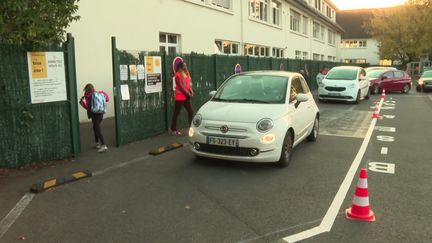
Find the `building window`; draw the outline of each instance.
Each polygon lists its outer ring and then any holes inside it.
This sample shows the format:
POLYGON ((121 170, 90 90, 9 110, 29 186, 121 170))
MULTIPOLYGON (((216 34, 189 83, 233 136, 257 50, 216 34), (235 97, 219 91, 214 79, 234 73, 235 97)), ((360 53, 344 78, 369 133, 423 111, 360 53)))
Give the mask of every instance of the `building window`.
POLYGON ((284 57, 284 53, 283 49, 279 48, 272 48, 272 55, 273 57, 282 58, 284 57))
POLYGON ((313 36, 315 39, 319 39, 320 37, 320 29, 321 25, 318 23, 314 21, 313 24, 313 36))
POLYGON ((273 21, 271 22, 275 25, 279 25, 281 24, 280 20, 281 16, 281 3, 275 2, 273 0, 272 5, 272 15, 273 21))
POLYGON ((308 18, 309 17, 303 16, 303 25, 302 34, 307 35, 308 33, 308 27, 309 23, 308 18))
POLYGON ((334 60, 333 59, 333 57, 332 56, 328 56, 327 60, 330 61, 334 60))
POLYGON ((227 9, 231 9, 231 0, 212 0, 212 2, 211 3, 216 6, 227 9))
POLYGON ((363 48, 367 47, 367 40, 343 40, 345 41, 341 41, 341 48, 363 48))
POLYGON ((363 64, 367 63, 366 59, 365 59, 359 58, 361 59, 344 59, 344 63, 357 64, 363 64))
POLYGON ((268 47, 256 45, 250 44, 245 44, 244 47, 244 53, 245 55, 261 57, 270 57, 270 48, 268 47))
POLYGON ((250 16, 257 19, 267 22, 268 2, 268 0, 250 0, 250 16))
POLYGON ((328 16, 331 20, 332 18, 332 10, 330 6, 327 6, 326 8, 326 12, 327 18, 328 16))
POLYGON ((303 52, 303 60, 307 60, 309 57, 308 56, 308 52, 303 52))
POLYGON ((324 55, 321 55, 321 59, 319 60, 324 61, 324 55))
POLYGON ((330 29, 328 29, 328 43, 332 45, 335 45, 335 32, 330 29))
POLYGON ((239 51, 239 43, 237 42, 228 41, 224 40, 215 40, 215 44, 217 47, 219 52, 218 54, 236 55, 240 54, 239 51))
POLYGON ((320 11, 321 11, 321 0, 315 0, 315 8, 320 11))
POLYGON ((300 32, 300 26, 301 16, 298 12, 291 10, 290 13, 290 28, 291 30, 296 32, 300 32))
POLYGON ((314 53, 313 54, 313 60, 315 61, 319 61, 320 59, 320 54, 314 53))
POLYGON ((325 28, 322 24, 321 26, 320 31, 320 40, 323 41, 324 41, 324 34, 325 28))
POLYGON ((171 54, 175 54, 180 52, 180 35, 174 34, 164 33, 160 33, 159 36, 159 51, 162 53, 166 53, 170 55, 171 54))
POLYGON ((301 56, 302 52, 298 50, 296 50, 295 53, 295 59, 301 59, 301 56))

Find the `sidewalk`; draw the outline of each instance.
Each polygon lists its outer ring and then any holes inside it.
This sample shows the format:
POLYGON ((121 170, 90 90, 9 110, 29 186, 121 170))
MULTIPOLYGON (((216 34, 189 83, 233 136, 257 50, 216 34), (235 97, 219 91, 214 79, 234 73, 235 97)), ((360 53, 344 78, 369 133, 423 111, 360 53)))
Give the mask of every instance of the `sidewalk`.
MULTIPOLYGON (((25 170, 13 170, 6 176, 0 177, 0 218, 4 217, 22 196, 29 191, 30 185, 34 183, 52 178, 65 176, 81 170, 87 170, 94 172, 102 170, 127 161, 148 155, 150 150, 177 142, 183 144, 187 142, 187 136, 172 136, 166 133, 140 141, 119 147, 115 147, 115 138, 114 119, 107 119, 102 123, 102 127, 106 142, 109 148, 107 152, 101 153, 97 153, 97 149, 93 148, 94 142, 92 127, 91 123, 85 123, 81 124, 81 139, 82 153, 77 157, 55 162, 51 165, 25 170)), ((185 130, 182 134, 187 134, 185 130)), ((91 180, 92 178, 86 179, 91 180)))

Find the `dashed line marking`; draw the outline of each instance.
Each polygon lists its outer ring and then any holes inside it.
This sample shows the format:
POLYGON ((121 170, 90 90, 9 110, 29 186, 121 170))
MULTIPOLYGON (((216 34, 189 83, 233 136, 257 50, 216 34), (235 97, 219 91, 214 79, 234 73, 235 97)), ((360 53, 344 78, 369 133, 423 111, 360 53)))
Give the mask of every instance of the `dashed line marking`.
POLYGON ((386 155, 388 154, 388 148, 386 147, 382 147, 381 150, 381 154, 386 155))

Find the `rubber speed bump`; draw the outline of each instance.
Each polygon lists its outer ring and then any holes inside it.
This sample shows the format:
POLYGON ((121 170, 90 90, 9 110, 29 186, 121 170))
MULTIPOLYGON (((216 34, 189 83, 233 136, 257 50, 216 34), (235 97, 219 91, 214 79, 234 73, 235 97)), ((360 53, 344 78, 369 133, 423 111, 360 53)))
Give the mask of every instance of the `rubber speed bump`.
POLYGON ((48 179, 48 180, 37 183, 31 185, 30 190, 30 191, 34 193, 38 193, 57 186, 76 181, 86 178, 91 177, 92 173, 89 171, 78 171, 68 176, 64 177, 48 179))
POLYGON ((154 149, 153 149, 148 153, 151 155, 159 155, 166 152, 183 147, 183 144, 177 143, 173 143, 173 144, 166 146, 161 147, 154 149))

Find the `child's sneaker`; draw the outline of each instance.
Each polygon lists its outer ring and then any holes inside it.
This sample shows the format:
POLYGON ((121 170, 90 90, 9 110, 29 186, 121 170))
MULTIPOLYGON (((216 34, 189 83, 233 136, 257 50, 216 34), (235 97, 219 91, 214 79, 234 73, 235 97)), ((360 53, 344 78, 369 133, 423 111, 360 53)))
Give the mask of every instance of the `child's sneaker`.
POLYGON ((97 152, 100 153, 104 152, 108 150, 108 147, 105 145, 101 145, 101 146, 98 150, 97 152))

